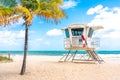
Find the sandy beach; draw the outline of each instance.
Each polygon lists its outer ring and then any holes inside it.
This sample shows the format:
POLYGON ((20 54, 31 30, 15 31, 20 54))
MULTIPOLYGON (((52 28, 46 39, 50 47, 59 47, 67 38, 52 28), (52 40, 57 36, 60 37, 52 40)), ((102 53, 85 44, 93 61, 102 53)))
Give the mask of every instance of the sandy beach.
POLYGON ((63 63, 58 62, 58 60, 61 58, 58 56, 28 56, 27 59, 27 69, 26 74, 22 76, 20 75, 19 75, 21 67, 22 61, 22 56, 13 56, 13 60, 15 61, 8 63, 0 63, 0 80, 120 80, 120 58, 104 58, 105 62, 106 63, 100 64, 85 64, 65 62, 63 63))

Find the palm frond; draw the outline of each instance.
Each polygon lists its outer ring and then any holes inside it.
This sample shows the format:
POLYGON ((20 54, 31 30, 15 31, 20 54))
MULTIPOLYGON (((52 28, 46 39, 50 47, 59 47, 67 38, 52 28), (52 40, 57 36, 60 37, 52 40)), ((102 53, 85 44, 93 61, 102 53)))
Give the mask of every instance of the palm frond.
POLYGON ((0 23, 0 25, 5 25, 3 26, 10 25, 11 23, 15 23, 19 20, 18 19, 22 17, 22 15, 16 15, 9 17, 5 17, 1 18, 0 23))
POLYGON ((16 11, 12 8, 1 7, 0 10, 0 17, 5 16, 10 16, 14 14, 15 12, 16 11))
POLYGON ((0 25, 7 25, 11 22, 15 22, 16 21, 20 18, 23 17, 25 21, 26 24, 29 25, 31 24, 32 20, 32 15, 27 8, 20 6, 19 6, 15 8, 5 8, 7 7, 0 8, 0 25))
POLYGON ((5 6, 8 7, 15 7, 17 4, 16 0, 0 0, 0 3, 5 6))
POLYGON ((40 10, 37 12, 35 13, 39 16, 40 16, 44 17, 47 21, 49 20, 53 20, 57 23, 59 19, 66 17, 66 13, 65 15, 64 11, 61 10, 59 6, 61 3, 62 5, 62 0, 39 0, 41 1, 40 4, 40 10), (59 1, 60 1, 60 2, 59 3, 59 1))
POLYGON ((25 24, 30 25, 31 25, 33 16, 32 15, 30 11, 25 7, 21 6, 18 6, 17 8, 18 12, 22 12, 23 18, 25 20, 25 24))
POLYGON ((13 8, 7 8, 3 6, 0 8, 0 25, 6 25, 10 23, 12 20, 13 22, 17 20, 20 16, 15 16, 15 9, 13 8))
POLYGON ((25 7, 30 11, 35 11, 38 7, 38 0, 20 0, 21 3, 23 7, 25 7))

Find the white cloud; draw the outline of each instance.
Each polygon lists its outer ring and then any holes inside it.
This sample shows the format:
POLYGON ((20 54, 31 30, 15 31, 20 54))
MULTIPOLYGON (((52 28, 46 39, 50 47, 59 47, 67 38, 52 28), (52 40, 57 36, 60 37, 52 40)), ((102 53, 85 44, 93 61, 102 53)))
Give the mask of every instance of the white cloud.
MULTIPOLYGON (((96 31, 95 33, 97 33, 93 36, 97 36, 103 39, 102 41, 105 43, 108 43, 111 38, 113 42, 111 43, 117 43, 113 41, 116 41, 117 39, 120 40, 120 36, 119 38, 120 32, 120 7, 109 8, 103 7, 101 4, 102 7, 97 10, 98 9, 92 11, 91 9, 91 13, 90 13, 90 9, 89 9, 87 14, 92 14, 91 15, 95 13, 96 13, 94 19, 89 22, 88 24, 91 25, 100 25, 104 27, 104 29, 100 31, 96 31), (106 41, 108 42, 105 42, 106 41)), ((120 44, 113 44, 113 46, 115 46, 120 45, 120 44)), ((109 46, 110 48, 110 44, 108 44, 109 46)))
POLYGON ((119 35, 120 37, 120 31, 113 31, 115 32, 111 32, 107 34, 106 32, 106 35, 103 35, 103 38, 109 38, 120 39, 119 35))
POLYGON ((50 44, 50 42, 46 41, 44 44, 49 46, 50 44))
POLYGON ((40 42, 44 40, 41 38, 36 39, 37 42, 40 42))
POLYGON ((69 1, 64 1, 64 4, 61 6, 59 6, 63 9, 67 9, 72 8, 76 6, 77 6, 78 2, 77 2, 73 0, 67 0, 69 1))
POLYGON ((91 15, 96 13, 100 13, 108 10, 108 7, 103 8, 103 6, 101 5, 99 5, 93 8, 90 8, 87 12, 88 15, 91 15))
POLYGON ((43 38, 36 38, 38 39, 34 38, 31 38, 29 41, 29 49, 40 48, 40 45, 41 47, 43 42, 44 42, 43 38), (34 45, 36 46, 33 46, 34 45))
POLYGON ((107 12, 105 9, 105 7, 102 7, 101 10, 101 12, 97 13, 94 18, 95 19, 91 20, 91 22, 87 24, 92 25, 102 25, 105 29, 103 30, 107 32, 109 30, 113 30, 114 28, 114 31, 118 31, 119 30, 120 32, 120 27, 119 29, 120 25, 119 22, 120 24, 119 20, 120 22, 120 8, 119 7, 111 8, 113 9, 108 8, 107 12))
POLYGON ((20 30, 17 36, 19 38, 24 38, 25 32, 24 30, 20 30))
POLYGON ((14 31, 14 32, 6 30, 2 31, 0 31, 0 44, 4 44, 0 46, 6 45, 10 46, 19 45, 19 42, 20 44, 22 40, 23 42, 24 35, 24 31, 23 30, 19 31, 14 31))
POLYGON ((58 36, 62 35, 62 31, 57 29, 52 29, 54 30, 49 30, 46 34, 46 35, 51 36, 58 36))

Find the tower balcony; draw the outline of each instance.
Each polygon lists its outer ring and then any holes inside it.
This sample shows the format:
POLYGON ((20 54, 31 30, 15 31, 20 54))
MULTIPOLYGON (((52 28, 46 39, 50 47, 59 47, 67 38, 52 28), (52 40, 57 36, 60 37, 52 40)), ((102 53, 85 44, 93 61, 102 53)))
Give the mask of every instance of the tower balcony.
POLYGON ((85 41, 82 40, 80 36, 74 36, 71 38, 64 38, 64 48, 67 50, 94 50, 100 46, 100 39, 98 38, 94 38, 88 39, 85 41))

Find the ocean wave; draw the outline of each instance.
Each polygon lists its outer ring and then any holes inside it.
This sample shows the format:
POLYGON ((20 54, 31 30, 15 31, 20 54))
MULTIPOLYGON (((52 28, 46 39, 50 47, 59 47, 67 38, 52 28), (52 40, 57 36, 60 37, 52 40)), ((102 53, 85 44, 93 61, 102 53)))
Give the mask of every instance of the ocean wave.
POLYGON ((100 57, 105 58, 120 58, 120 54, 98 54, 100 57))

